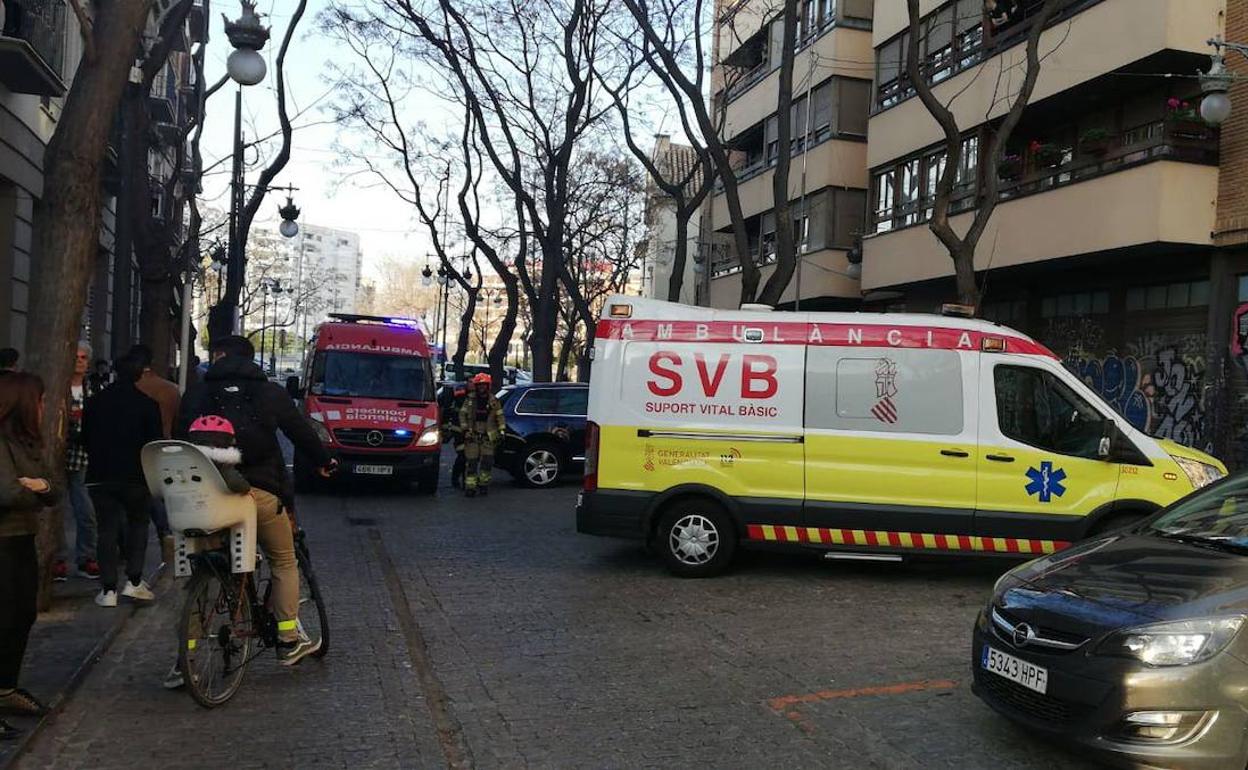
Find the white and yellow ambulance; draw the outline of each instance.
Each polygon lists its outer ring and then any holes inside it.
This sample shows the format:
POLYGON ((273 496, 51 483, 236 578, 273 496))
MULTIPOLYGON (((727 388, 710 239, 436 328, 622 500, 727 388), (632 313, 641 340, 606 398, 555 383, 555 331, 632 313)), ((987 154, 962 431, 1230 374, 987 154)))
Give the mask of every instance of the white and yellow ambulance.
POLYGON ((1226 474, 1225 466, 1207 454, 1139 432, 1067 370, 1045 347, 1018 332, 986 322, 937 315, 723 311, 617 295, 607 302, 597 328, 591 381, 585 486, 576 510, 578 532, 647 539, 678 576, 708 576, 724 570, 742 545, 820 549, 830 558, 895 560, 913 553, 1037 555, 1059 550, 1079 538, 1135 520, 1226 474))

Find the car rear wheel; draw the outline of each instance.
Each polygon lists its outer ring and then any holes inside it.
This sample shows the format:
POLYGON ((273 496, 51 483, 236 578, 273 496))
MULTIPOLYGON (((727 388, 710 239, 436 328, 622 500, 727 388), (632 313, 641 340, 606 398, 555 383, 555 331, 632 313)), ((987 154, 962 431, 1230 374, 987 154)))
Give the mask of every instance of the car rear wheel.
POLYGON ((668 507, 660 520, 654 543, 670 572, 680 577, 693 578, 712 577, 726 571, 734 559, 738 538, 734 523, 721 506, 706 498, 685 498, 668 507))
POLYGON ((553 486, 561 479, 564 471, 564 462, 558 449, 551 444, 537 444, 522 453, 517 464, 517 478, 526 486, 533 488, 547 488, 553 486))

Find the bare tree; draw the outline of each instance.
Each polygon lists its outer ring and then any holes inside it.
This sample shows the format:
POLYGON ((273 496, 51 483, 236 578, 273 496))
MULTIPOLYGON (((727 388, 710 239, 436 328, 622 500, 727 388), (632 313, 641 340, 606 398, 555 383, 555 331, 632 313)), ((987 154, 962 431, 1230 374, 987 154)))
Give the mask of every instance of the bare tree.
MULTIPOLYGON (((43 424, 47 465, 62 473, 65 439, 63 429, 75 349, 92 271, 98 251, 103 208, 101 178, 108 140, 116 109, 149 15, 151 0, 96 4, 90 17, 79 0, 70 0, 79 21, 84 50, 55 130, 43 156, 44 179, 41 226, 37 230, 34 290, 29 320, 28 367, 42 377, 48 389, 43 424)), ((38 542, 44 587, 50 578, 51 556, 55 551, 53 516, 41 516, 38 542)))
POLYGON ((707 150, 722 188, 732 230, 734 251, 742 273, 741 302, 777 303, 790 282, 797 262, 788 207, 788 175, 791 162, 791 121, 788 116, 792 95, 792 79, 796 42, 796 0, 782 0, 778 23, 783 24, 785 42, 780 51, 780 100, 786 103, 778 108, 776 179, 777 238, 776 267, 760 293, 761 272, 751 249, 739 192, 740 185, 731 150, 724 138, 728 94, 740 77, 730 74, 721 91, 708 102, 704 98, 706 74, 711 68, 703 40, 727 23, 740 6, 732 6, 723 17, 706 22, 712 11, 703 0, 623 0, 638 26, 642 56, 673 98, 687 136, 696 136, 707 150))
POLYGON ((975 270, 975 255, 978 244, 998 203, 1000 188, 1000 177, 997 169, 1005 147, 1033 94, 1043 61, 1039 48, 1040 38, 1061 4, 1059 0, 1044 0, 1038 11, 1026 23, 1032 24, 1025 42, 1025 67, 1022 80, 1010 103, 1009 109, 996 125, 989 124, 990 137, 983 157, 986 162, 981 175, 983 182, 974 216, 964 235, 959 235, 949 220, 949 210, 963 154, 963 133, 951 108, 952 102, 961 92, 955 92, 947 103, 940 100, 928 79, 927 64, 921 57, 920 41, 924 38, 919 0, 907 0, 909 26, 906 68, 908 82, 924 106, 940 126, 944 135, 944 167, 936 185, 929 228, 947 251, 953 262, 958 302, 977 308, 980 297, 980 290, 975 270))

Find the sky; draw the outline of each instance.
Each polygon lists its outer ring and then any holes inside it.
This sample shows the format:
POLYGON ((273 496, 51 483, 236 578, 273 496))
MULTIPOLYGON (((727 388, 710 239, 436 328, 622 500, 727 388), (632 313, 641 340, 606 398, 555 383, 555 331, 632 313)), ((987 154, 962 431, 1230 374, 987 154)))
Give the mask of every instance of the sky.
MULTIPOLYGON (((316 17, 328 4, 327 0, 310 0, 286 60, 287 99, 295 130, 290 161, 274 183, 278 186, 295 185, 294 201, 303 211, 298 221, 360 233, 366 276, 374 274, 373 266, 388 256, 425 262, 430 248, 427 235, 415 220, 411 208, 386 191, 371 189, 343 180, 343 169, 334 167, 334 144, 339 128, 326 122, 331 118, 325 109, 334 97, 326 62, 350 56, 318 31, 316 17)), ((244 132, 251 135, 250 124, 260 136, 278 131, 274 62, 296 0, 260 0, 257 6, 273 36, 262 51, 269 65, 268 73, 263 83, 243 89, 244 132)), ((208 99, 204 134, 201 143, 205 168, 225 159, 204 181, 204 194, 209 206, 227 209, 229 157, 232 149, 233 98, 236 87, 232 82, 208 99)), ((240 10, 237 0, 217 0, 211 4, 210 37, 205 64, 207 84, 215 83, 225 72, 225 62, 232 49, 224 33, 222 13, 236 19, 240 10)), ((257 221, 276 225, 280 220, 275 210, 285 202, 284 193, 269 193, 257 221)), ((248 181, 254 183, 260 171, 258 167, 249 172, 248 181)))

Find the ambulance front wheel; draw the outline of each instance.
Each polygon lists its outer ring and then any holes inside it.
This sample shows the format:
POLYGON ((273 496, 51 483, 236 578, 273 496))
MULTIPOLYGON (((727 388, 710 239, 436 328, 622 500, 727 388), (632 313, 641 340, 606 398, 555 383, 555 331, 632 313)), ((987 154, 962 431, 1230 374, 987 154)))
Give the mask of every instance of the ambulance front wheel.
POLYGON ((677 500, 668 507, 661 517, 655 536, 654 544, 669 570, 678 577, 695 578, 711 577, 723 573, 731 564, 737 548, 738 535, 732 519, 720 505, 708 499, 695 497, 677 500))

